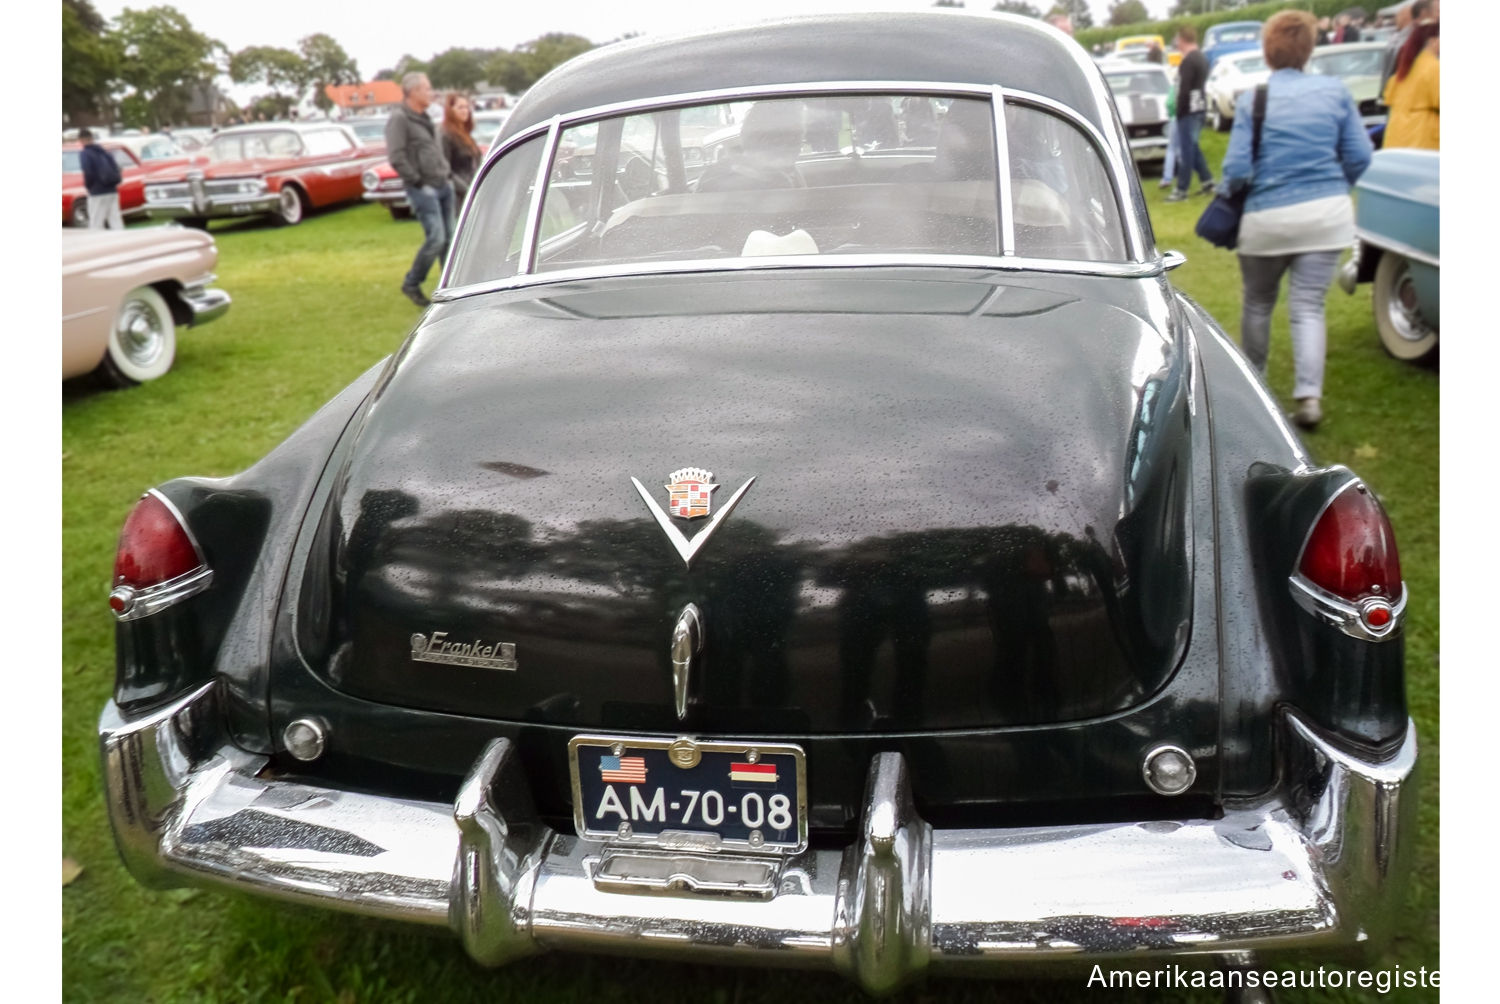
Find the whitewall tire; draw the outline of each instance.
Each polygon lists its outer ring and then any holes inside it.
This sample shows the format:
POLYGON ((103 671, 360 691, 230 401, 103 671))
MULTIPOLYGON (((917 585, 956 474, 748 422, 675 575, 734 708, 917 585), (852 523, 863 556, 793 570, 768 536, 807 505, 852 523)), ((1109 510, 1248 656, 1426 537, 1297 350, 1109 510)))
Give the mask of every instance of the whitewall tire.
POLYGON ((175 324, 170 308, 159 292, 147 285, 133 290, 124 297, 117 311, 111 330, 105 355, 97 372, 103 382, 114 387, 127 387, 158 378, 170 370, 174 360, 176 343, 175 324))

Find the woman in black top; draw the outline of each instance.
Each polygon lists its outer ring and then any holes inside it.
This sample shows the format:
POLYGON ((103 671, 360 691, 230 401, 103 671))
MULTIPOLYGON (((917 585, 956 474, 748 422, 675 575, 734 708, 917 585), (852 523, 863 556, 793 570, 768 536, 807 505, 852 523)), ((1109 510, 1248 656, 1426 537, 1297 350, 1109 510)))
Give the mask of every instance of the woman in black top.
POLYGON ((480 150, 472 137, 473 115, 467 98, 460 94, 452 93, 447 98, 442 128, 441 143, 449 164, 456 202, 463 200, 471 184, 480 159, 480 150))

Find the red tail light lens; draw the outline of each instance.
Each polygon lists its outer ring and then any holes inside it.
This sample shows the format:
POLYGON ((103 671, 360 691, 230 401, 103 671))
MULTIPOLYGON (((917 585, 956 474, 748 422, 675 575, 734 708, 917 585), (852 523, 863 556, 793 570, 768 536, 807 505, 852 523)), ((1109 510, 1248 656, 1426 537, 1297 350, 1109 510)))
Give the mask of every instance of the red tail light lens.
POLYGON ((212 577, 194 541, 174 509, 158 495, 151 493, 142 498, 127 517, 119 541, 109 602, 111 609, 122 619, 144 616, 196 593, 207 587, 212 577))
POLYGON ((1318 587, 1352 603, 1376 596, 1394 602, 1401 592, 1402 580, 1399 558, 1392 530, 1383 509, 1364 484, 1355 484, 1339 493, 1323 512, 1304 547, 1299 566, 1301 575, 1318 587))

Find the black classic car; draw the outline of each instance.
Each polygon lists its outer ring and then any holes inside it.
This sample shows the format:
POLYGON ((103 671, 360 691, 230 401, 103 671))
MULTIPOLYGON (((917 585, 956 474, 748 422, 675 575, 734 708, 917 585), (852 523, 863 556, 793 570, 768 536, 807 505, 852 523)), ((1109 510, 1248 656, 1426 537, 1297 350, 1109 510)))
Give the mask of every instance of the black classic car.
POLYGON ((1177 956, 1207 966, 1264 949, 1374 944, 1397 903, 1411 826, 1416 740, 1404 697, 1402 622, 1407 599, 1391 529, 1375 492, 1347 468, 1318 468, 1221 327, 1168 281, 1181 256, 1157 249, 1122 124, 1102 75, 1071 40, 1029 18, 931 12, 813 17, 604 47, 566 63, 521 99, 479 173, 432 305, 396 353, 351 385, 259 464, 233 478, 172 480, 144 496, 123 527, 110 603, 117 620, 117 686, 99 724, 110 817, 124 861, 146 884, 206 883, 452 930, 485 965, 555 948, 834 968, 876 992, 928 971, 1002 972, 1021 962, 1177 956), (707 166, 685 163, 681 117, 734 120, 737 142, 707 166), (559 152, 588 147, 590 171, 562 171, 559 152))

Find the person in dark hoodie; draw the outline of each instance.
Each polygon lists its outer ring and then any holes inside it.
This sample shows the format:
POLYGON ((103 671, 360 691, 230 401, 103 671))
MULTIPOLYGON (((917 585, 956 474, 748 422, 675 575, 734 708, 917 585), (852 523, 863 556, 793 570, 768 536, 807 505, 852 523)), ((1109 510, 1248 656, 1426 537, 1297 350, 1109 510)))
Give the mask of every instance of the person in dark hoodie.
POLYGON ((423 227, 424 239, 402 284, 402 292, 419 307, 426 307, 430 302, 421 289, 434 262, 445 260, 454 224, 454 192, 449 180, 450 167, 438 138, 436 128, 427 111, 433 100, 433 90, 427 75, 413 71, 402 78, 403 104, 390 115, 384 130, 390 163, 403 180, 409 204, 423 227))
POLYGON ((84 145, 80 155, 80 164, 88 197, 89 229, 123 229, 124 225, 119 204, 118 187, 121 181, 121 173, 112 155, 95 142, 91 129, 80 129, 79 136, 84 145))

